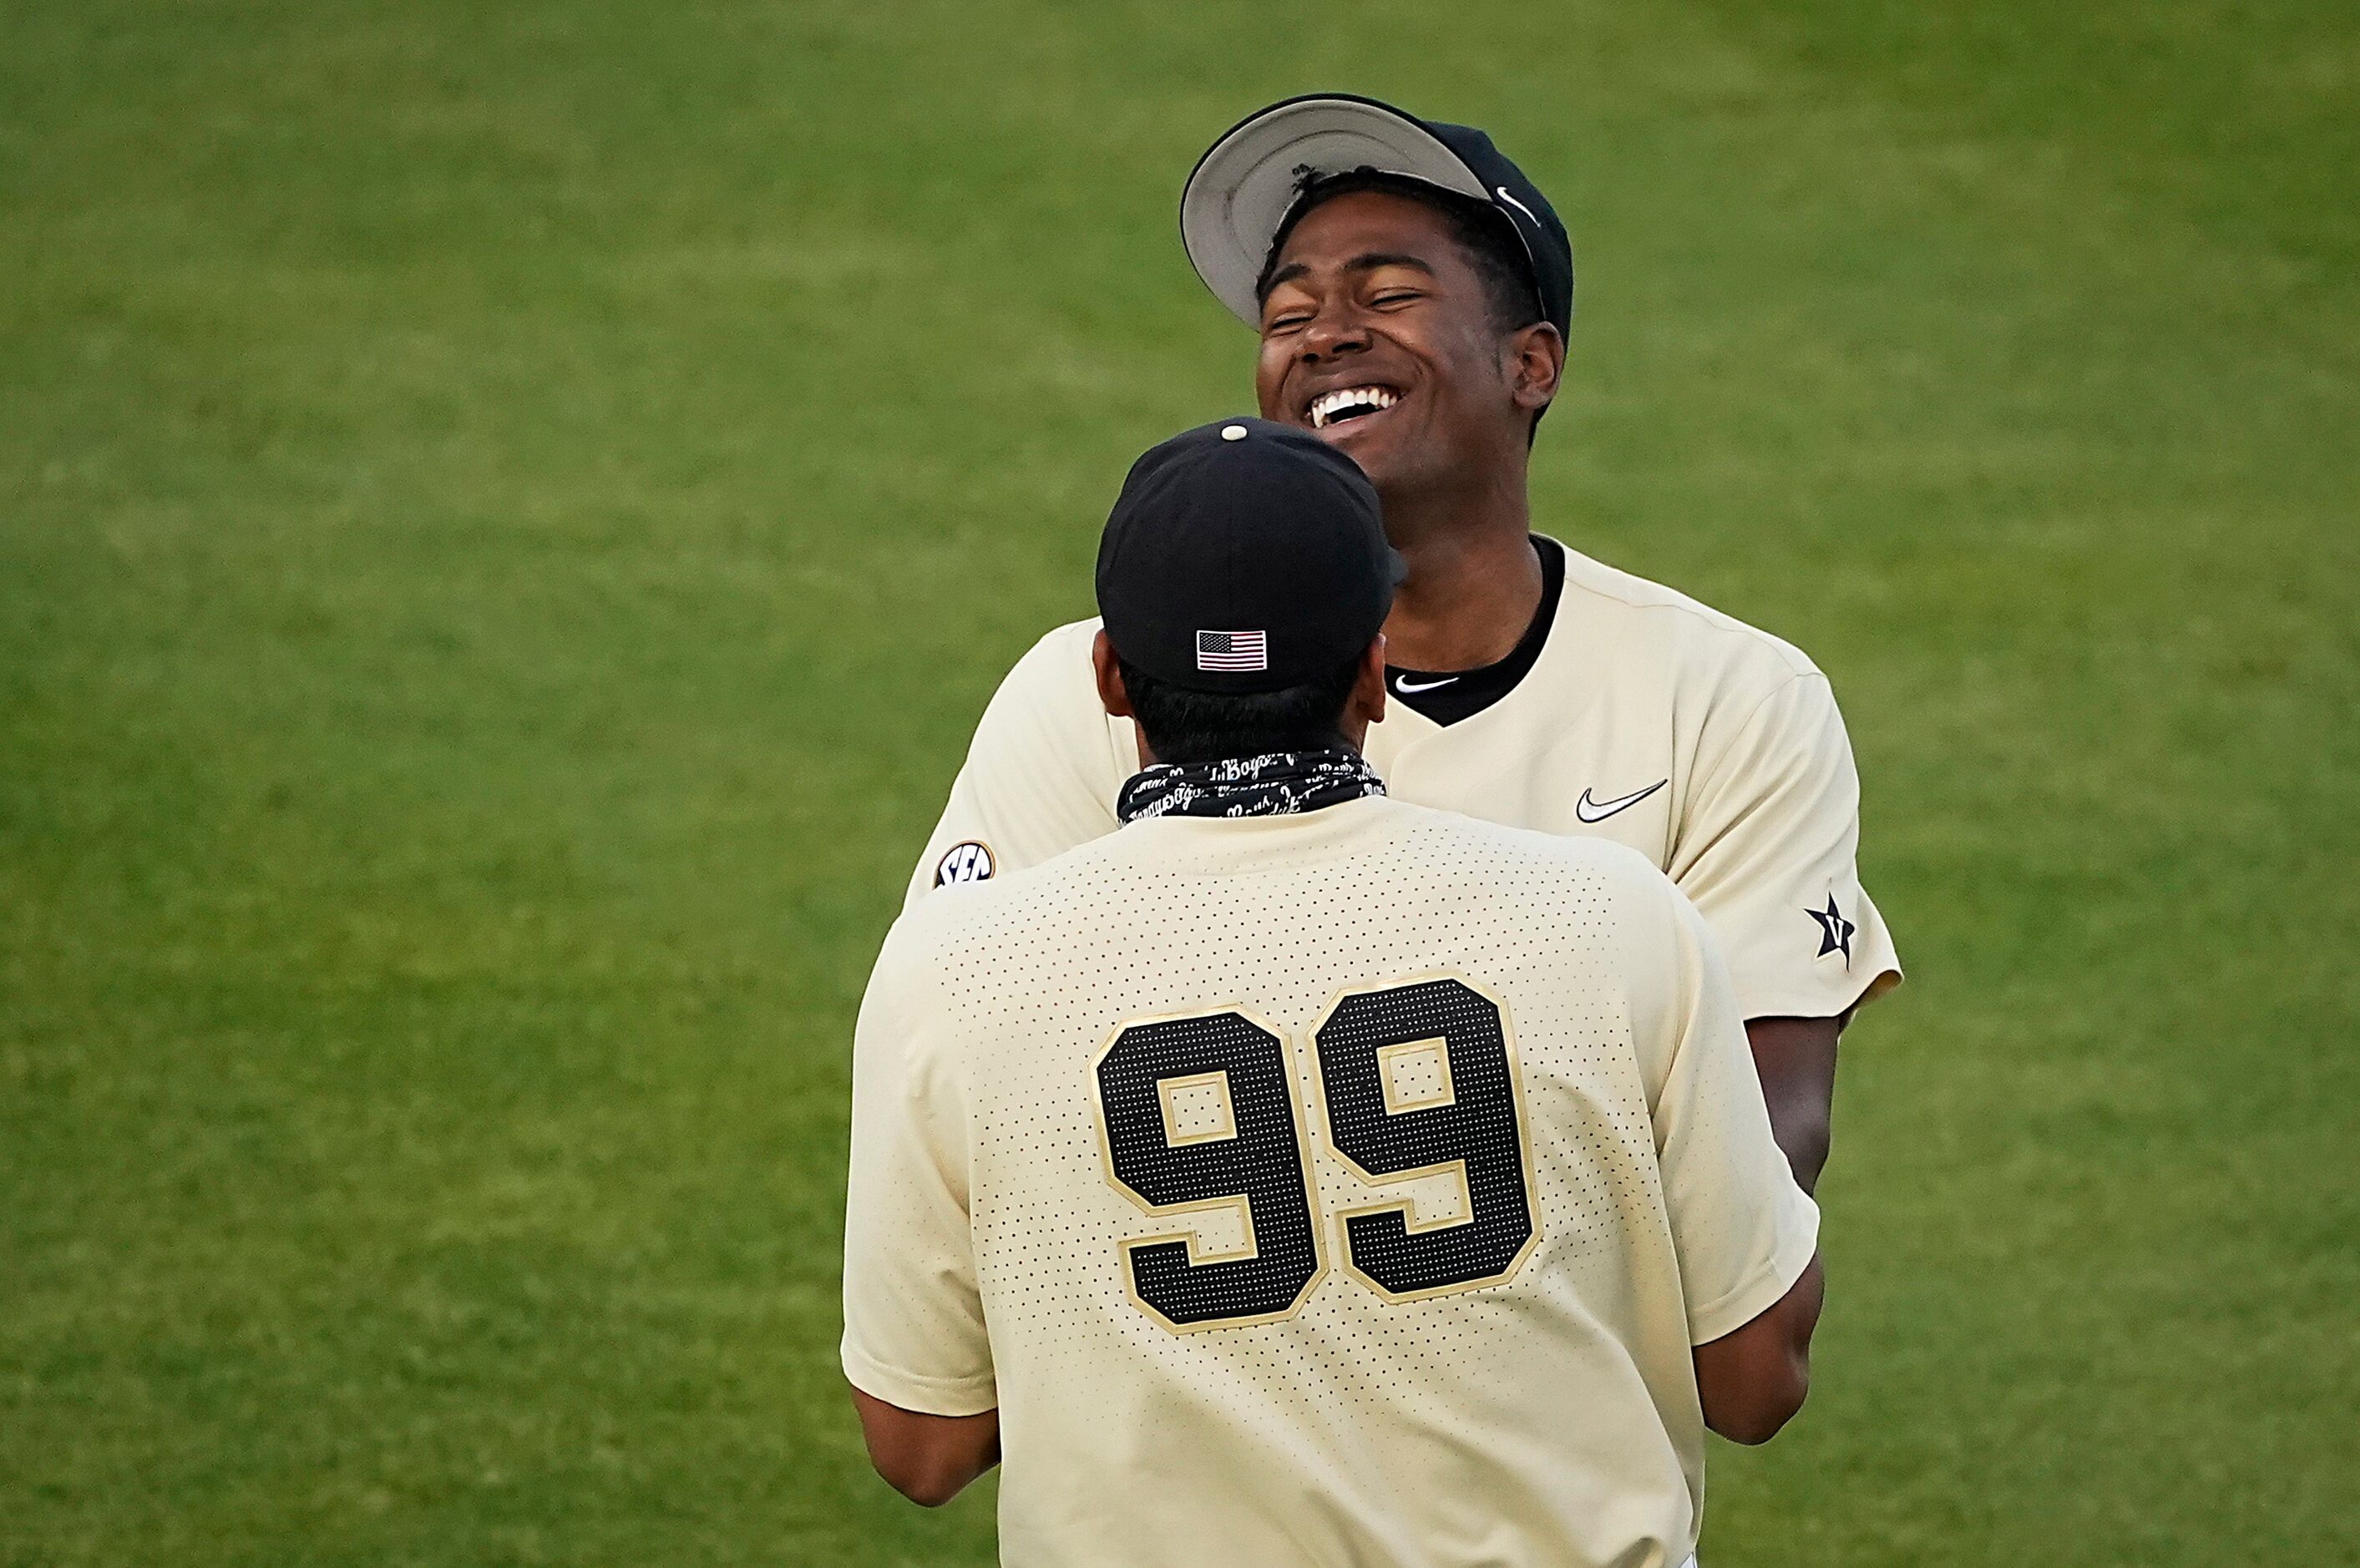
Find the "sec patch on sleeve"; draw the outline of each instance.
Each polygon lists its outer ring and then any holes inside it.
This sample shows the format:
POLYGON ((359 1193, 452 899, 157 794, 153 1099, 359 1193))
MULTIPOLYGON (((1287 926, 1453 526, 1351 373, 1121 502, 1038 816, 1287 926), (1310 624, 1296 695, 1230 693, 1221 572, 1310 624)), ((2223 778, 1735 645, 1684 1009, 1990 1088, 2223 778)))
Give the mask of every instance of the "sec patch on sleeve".
POLYGON ((936 887, 990 879, 995 870, 995 862, 989 846, 979 841, 968 840, 956 844, 946 851, 938 863, 934 878, 936 887))

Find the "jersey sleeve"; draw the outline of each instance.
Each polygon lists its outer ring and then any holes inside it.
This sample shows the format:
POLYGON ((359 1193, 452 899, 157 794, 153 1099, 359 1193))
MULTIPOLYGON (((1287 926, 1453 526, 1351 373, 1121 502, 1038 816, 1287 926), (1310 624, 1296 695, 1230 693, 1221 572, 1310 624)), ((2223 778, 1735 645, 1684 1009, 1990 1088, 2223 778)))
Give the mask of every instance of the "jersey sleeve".
POLYGON ((1660 1175, 1680 1274, 1691 1345, 1702 1345, 1739 1329, 1779 1301, 1808 1268, 1818 1247, 1819 1209, 1794 1180, 1788 1161, 1775 1142, 1733 987, 1710 930, 1691 904, 1658 883, 1670 956, 1668 993, 1633 1009, 1642 1022, 1642 1058, 1649 1093, 1660 1175))
POLYGON ((978 1288, 969 1218, 967 1128, 958 1075, 927 1029, 918 996, 926 983, 903 921, 888 935, 856 1023, 843 1286, 842 1367, 854 1388, 906 1410, 952 1416, 979 1413, 997 1404, 996 1382, 978 1288))
POLYGON ((1743 1018, 1836 1017, 1898 983, 1902 976, 1892 940, 1857 873, 1859 785, 1847 735, 1825 676, 1814 671, 1792 675, 1738 722, 1725 741, 1708 735, 1696 789, 1687 805, 1668 873, 1705 916, 1728 959, 1743 1018))
POLYGON ((1115 733, 1097 696, 1089 650, 1097 624, 1087 621, 1058 628, 1042 638, 1011 670, 986 708, 944 811, 907 887, 905 909, 945 882, 978 880, 1042 862, 1117 829, 1113 800, 1131 770, 1117 754, 1115 733))

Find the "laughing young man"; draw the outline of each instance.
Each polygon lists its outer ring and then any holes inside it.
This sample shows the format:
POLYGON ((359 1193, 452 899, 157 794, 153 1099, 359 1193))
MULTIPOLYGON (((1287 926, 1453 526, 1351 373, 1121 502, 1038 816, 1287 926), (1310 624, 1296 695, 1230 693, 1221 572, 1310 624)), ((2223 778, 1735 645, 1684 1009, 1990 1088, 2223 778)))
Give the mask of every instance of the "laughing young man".
MULTIPOLYGON (((1382 496, 1385 530, 1408 568, 1385 625, 1389 715, 1368 731, 1365 754, 1398 798, 1517 827, 1616 839, 1653 859, 1696 904, 1727 954, 1777 1140, 1807 1191, 1826 1160, 1839 1034, 1855 1007, 1900 979, 1893 942, 1857 877, 1858 786, 1850 747, 1828 681, 1799 649, 1667 589, 1593 561, 1532 529, 1525 485, 1534 430, 1559 389, 1574 298, 1570 243, 1545 196, 1478 130, 1418 118, 1372 100, 1331 94, 1289 100, 1251 115, 1218 139, 1199 162, 1182 196, 1182 231, 1192 264, 1218 299, 1260 332, 1255 394, 1263 418, 1310 430, 1359 463, 1382 496)), ((1095 621, 1052 630, 1015 666, 988 707, 909 896, 1035 864, 1117 829, 1116 798, 1137 764, 1133 725, 1102 709, 1092 673, 1095 621)))

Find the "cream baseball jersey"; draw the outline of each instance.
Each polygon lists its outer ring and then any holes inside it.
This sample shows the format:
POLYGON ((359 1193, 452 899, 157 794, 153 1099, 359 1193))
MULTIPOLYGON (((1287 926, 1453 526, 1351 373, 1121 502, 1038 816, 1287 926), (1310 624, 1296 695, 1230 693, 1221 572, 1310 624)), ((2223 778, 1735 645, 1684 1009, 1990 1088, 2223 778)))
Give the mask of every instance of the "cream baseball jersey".
MULTIPOLYGON (((1362 748, 1395 798, 1552 833, 1612 838, 1645 855, 1695 901, 1721 941, 1745 1017, 1834 1017, 1899 981, 1898 959, 1884 921, 1856 874, 1859 786, 1848 738, 1827 679, 1797 648, 1677 593, 1543 540, 1564 556, 1564 584, 1537 659, 1509 692, 1480 711, 1445 727, 1396 699, 1362 748)), ((907 895, 912 905, 937 886, 988 877, 1039 862, 1115 829, 1114 798, 1138 765, 1131 723, 1104 713, 1092 680, 1093 620, 1052 630, 1017 663, 989 703, 907 895)))
POLYGON ((1692 1553, 1705 1442, 1690 1348, 1741 1327, 1781 1299, 1815 1254, 1818 1215, 1774 1142, 1733 993, 1705 925, 1658 871, 1619 844, 1530 833, 1374 796, 1293 816, 1143 820, 1041 866, 922 901, 888 935, 857 1026, 842 1360, 855 1387, 901 1408, 946 1415, 1000 1410, 1002 1556, 1009 1564, 1678 1565, 1692 1553))

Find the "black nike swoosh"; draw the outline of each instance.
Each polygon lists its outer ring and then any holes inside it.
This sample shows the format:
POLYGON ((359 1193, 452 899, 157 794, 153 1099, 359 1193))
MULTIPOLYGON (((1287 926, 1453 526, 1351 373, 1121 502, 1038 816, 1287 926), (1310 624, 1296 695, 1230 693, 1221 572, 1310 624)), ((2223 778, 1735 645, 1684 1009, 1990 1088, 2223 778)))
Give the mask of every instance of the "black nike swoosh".
POLYGON ((1630 794, 1601 802, 1594 800, 1589 789, 1585 789, 1577 802, 1577 817, 1585 823, 1596 823, 1643 800, 1663 788, 1669 781, 1666 778, 1630 794))

